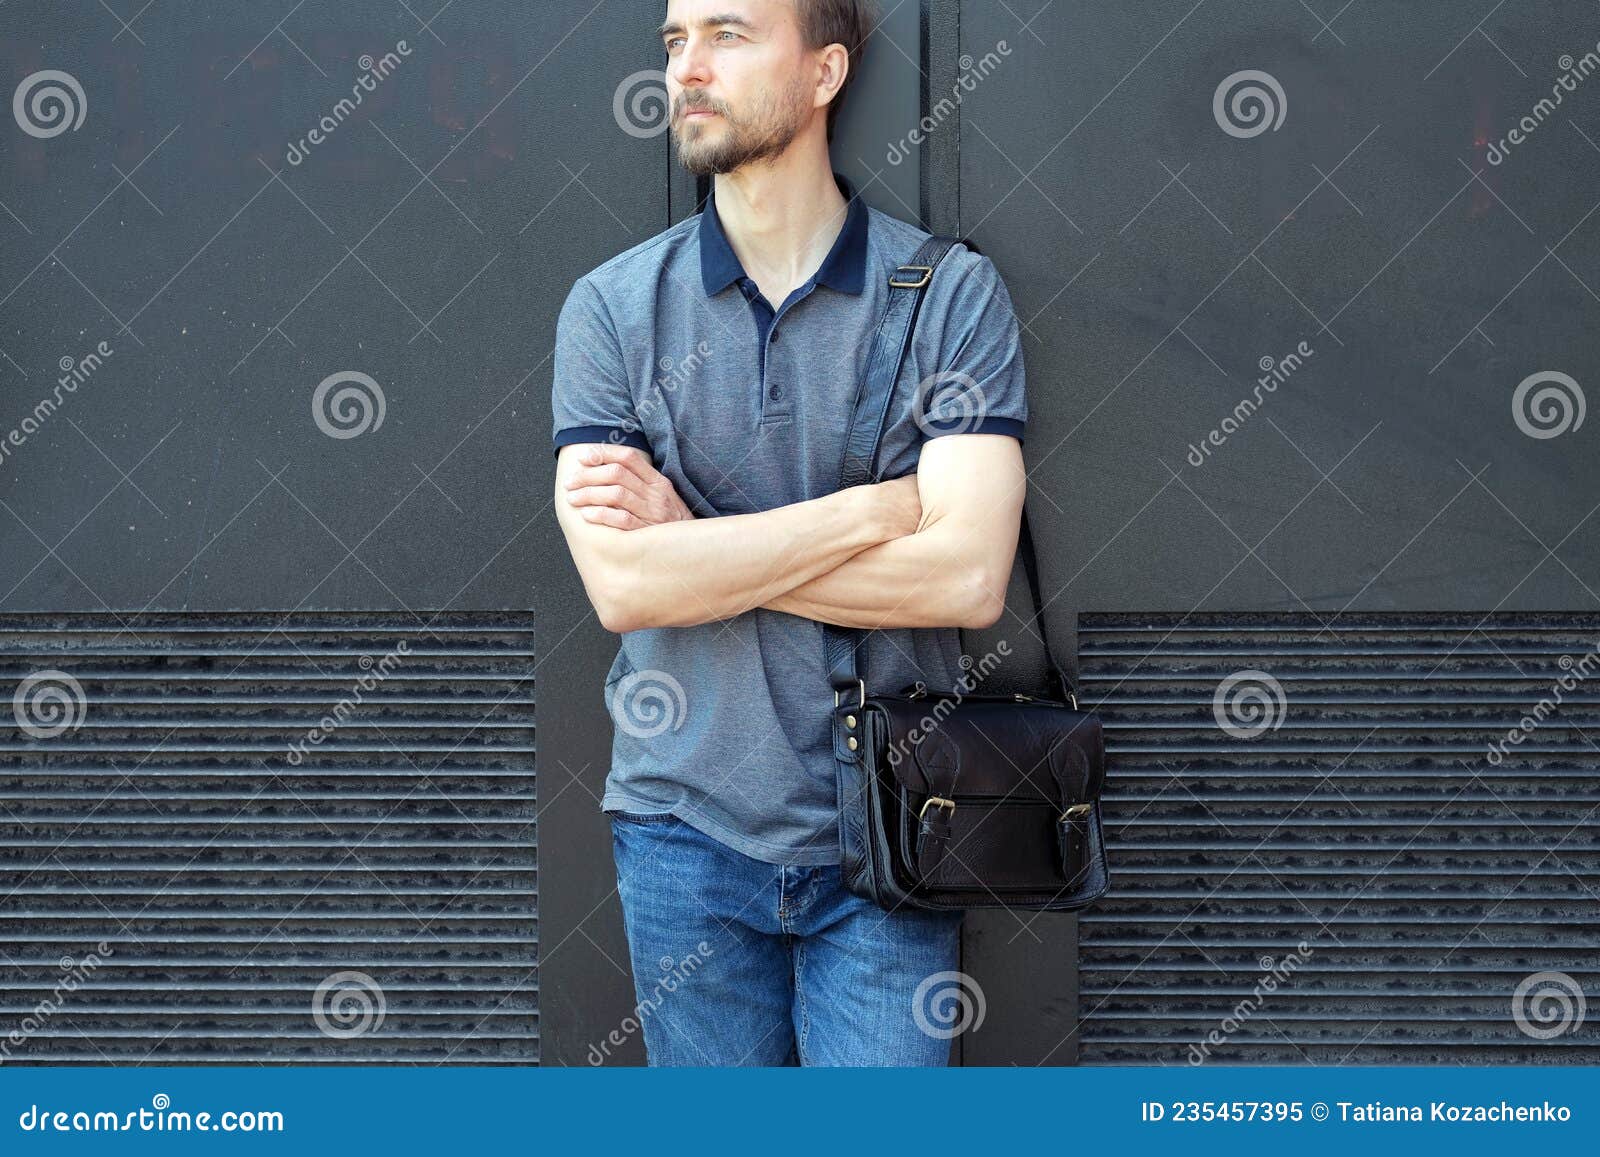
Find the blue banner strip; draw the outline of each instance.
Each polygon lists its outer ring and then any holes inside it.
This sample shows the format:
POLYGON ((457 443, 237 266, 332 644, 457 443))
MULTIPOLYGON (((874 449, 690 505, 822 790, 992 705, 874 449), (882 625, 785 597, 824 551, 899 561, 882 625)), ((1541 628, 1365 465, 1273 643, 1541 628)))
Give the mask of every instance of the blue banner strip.
POLYGON ((677 1152, 818 1155, 881 1146, 884 1157, 911 1148, 985 1157, 1025 1144, 1034 1152, 1076 1154, 1101 1141, 1190 1155, 1292 1144, 1294 1154, 1400 1152, 1446 1143, 1453 1155, 1514 1145, 1562 1145, 1558 1152, 1594 1152, 1600 1070, 1592 1067, 1461 1068, 1207 1068, 863 1070, 609 1070, 515 1068, 15 1067, 0 1068, 0 1154, 97 1151, 144 1152, 195 1146, 221 1152, 233 1146, 302 1154, 435 1153, 485 1145, 494 1151, 567 1153, 627 1146, 651 1157, 677 1152))

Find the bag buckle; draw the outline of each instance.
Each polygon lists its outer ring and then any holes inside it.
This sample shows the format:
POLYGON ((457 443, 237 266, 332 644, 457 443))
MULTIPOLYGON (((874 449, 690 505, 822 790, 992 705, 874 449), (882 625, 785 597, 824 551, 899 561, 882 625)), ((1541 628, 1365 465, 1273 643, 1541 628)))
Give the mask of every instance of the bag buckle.
MULTIPOLYGON (((856 681, 858 685, 859 700, 857 709, 859 710, 864 708, 866 694, 865 691, 864 680, 858 678, 856 681)), ((836 709, 840 704, 840 692, 836 689, 834 692, 834 702, 836 709)))
POLYGON ((924 803, 918 813, 919 822, 930 807, 937 806, 948 809, 952 814, 956 807, 955 801, 931 795, 924 803))
POLYGON ((1084 803, 1068 807, 1061 813, 1060 821, 1081 819, 1089 815, 1092 811, 1092 804, 1084 803))
POLYGON ((890 287, 902 289, 923 289, 930 283, 934 270, 933 266, 917 265, 901 265, 890 278, 889 283, 890 287), (908 281, 900 279, 901 275, 907 271, 917 271, 921 274, 916 280, 908 281))

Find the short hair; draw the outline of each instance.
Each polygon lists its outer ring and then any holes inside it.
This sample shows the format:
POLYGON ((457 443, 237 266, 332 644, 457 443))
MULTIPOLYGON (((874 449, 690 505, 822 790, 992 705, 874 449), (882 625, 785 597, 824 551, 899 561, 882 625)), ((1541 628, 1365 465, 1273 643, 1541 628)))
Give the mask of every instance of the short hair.
POLYGON ((856 77, 868 38, 877 24, 876 0, 795 0, 801 32, 808 49, 819 50, 835 43, 840 44, 847 50, 849 61, 845 80, 829 106, 827 117, 827 141, 832 142, 835 123, 849 87, 856 77))

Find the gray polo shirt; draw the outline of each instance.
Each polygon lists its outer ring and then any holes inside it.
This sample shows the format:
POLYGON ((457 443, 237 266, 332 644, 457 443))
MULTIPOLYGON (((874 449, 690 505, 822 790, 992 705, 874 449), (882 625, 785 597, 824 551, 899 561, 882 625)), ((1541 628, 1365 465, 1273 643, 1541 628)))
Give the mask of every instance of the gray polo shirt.
MULTIPOLYGON (((847 420, 888 295, 887 277, 914 254, 927 232, 869 207, 835 174, 851 206, 839 236, 814 276, 774 309, 746 276, 717 219, 713 196, 704 211, 611 259, 576 281, 559 316, 553 384, 554 444, 615 441, 643 448, 697 518, 758 512, 827 495, 838 489, 847 420)), ((612 762, 601 807, 608 811, 672 814, 741 853, 772 863, 815 865, 838 863, 836 771, 830 731, 833 696, 827 675, 822 624, 759 607, 722 622, 627 632, 607 677, 604 700, 615 725, 612 762)), ((1026 413, 1023 357, 1012 303, 990 259, 959 248, 948 256, 928 291, 895 395, 880 460, 889 479, 914 471, 924 438, 974 432, 1022 436, 1026 413)), ((895 691, 920 678, 934 688, 954 687, 963 673, 957 628, 876 630, 864 643, 862 673, 870 688, 895 691)))

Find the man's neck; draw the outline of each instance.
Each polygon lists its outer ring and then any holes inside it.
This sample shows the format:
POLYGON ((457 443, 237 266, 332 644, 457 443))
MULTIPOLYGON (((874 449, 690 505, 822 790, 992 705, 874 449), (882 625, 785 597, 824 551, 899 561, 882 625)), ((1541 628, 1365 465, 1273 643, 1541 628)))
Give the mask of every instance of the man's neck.
POLYGON ((763 162, 715 178, 716 211, 724 233, 744 269, 769 299, 781 292, 774 306, 817 271, 842 229, 848 206, 834 179, 825 148, 818 157, 793 149, 769 163, 763 162))

